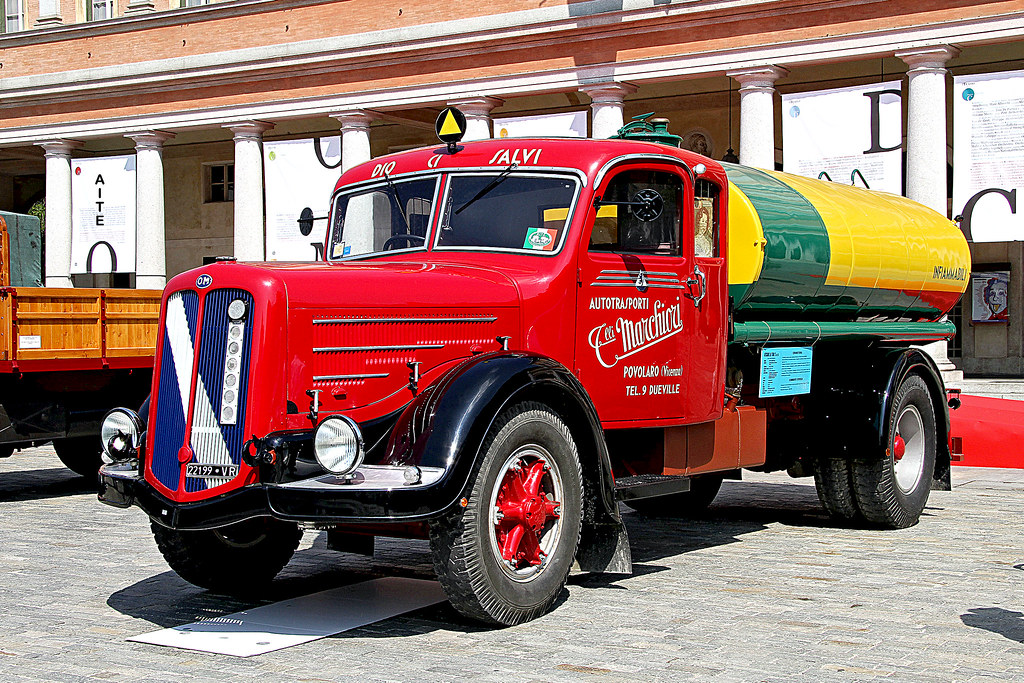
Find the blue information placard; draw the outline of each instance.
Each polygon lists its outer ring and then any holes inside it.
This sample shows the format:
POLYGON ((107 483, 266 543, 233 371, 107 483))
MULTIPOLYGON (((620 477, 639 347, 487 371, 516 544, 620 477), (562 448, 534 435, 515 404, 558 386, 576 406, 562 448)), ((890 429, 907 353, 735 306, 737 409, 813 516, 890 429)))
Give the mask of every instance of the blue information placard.
POLYGON ((812 364, 812 347, 775 347, 761 349, 759 398, 805 394, 810 392, 812 364))

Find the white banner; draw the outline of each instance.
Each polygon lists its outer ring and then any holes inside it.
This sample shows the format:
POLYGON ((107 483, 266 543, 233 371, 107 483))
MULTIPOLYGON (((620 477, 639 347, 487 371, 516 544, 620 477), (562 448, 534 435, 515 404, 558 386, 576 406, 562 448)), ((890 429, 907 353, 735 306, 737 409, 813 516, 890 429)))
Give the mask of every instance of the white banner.
POLYGON ((954 77, 953 115, 954 119, 954 168, 953 215, 963 215, 962 228, 973 242, 1024 241, 1024 210, 1017 211, 1017 198, 1024 198, 1024 70, 980 75, 954 77))
POLYGON ((513 117, 497 119, 493 121, 495 138, 518 137, 587 137, 587 113, 583 111, 544 115, 513 117))
POLYGON ((324 241, 328 225, 326 220, 315 221, 311 235, 302 236, 297 221, 303 208, 310 207, 317 218, 327 216, 331 196, 340 174, 341 141, 339 136, 322 138, 269 142, 264 144, 264 154, 267 239, 266 254, 267 261, 311 261, 317 258, 316 244, 324 241))
POLYGON ((788 172, 814 178, 825 172, 834 182, 868 187, 897 194, 902 192, 902 166, 901 153, 902 131, 901 83, 894 81, 869 85, 786 95, 782 95, 784 169, 788 172))
POLYGON ((136 251, 136 155, 72 160, 72 210, 71 273, 79 274, 84 273, 134 272, 136 251))

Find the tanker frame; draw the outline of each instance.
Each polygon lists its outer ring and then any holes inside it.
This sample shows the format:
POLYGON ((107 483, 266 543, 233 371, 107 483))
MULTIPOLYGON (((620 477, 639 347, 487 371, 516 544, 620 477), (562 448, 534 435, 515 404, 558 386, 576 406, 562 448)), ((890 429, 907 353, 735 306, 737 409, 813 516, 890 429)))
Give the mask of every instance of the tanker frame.
POLYGON ((724 480, 748 468, 813 476, 823 503, 836 519, 893 529, 916 524, 933 484, 947 483, 950 455, 946 394, 936 364, 915 345, 950 338, 954 327, 941 319, 963 294, 970 268, 967 244, 955 224, 904 198, 717 162, 664 144, 659 130, 614 140, 515 139, 457 144, 464 125, 457 111, 445 110, 437 124, 444 146, 393 154, 344 172, 333 196, 322 262, 314 263, 217 263, 174 277, 165 289, 150 409, 145 416, 121 408, 108 415, 101 438, 110 464, 101 469, 102 501, 117 506, 139 505, 149 516, 158 546, 174 571, 199 586, 225 591, 258 590, 288 562, 304 530, 326 530, 329 548, 371 552, 374 535, 429 538, 438 577, 458 611, 494 625, 523 622, 549 610, 574 564, 584 571, 630 572, 629 546, 617 502, 649 515, 691 515, 709 505, 724 480))

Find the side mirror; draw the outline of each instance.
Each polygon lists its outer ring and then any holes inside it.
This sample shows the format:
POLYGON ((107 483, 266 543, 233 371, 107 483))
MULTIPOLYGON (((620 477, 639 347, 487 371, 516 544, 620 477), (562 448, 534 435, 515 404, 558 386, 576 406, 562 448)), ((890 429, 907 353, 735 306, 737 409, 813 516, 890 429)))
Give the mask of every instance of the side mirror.
POLYGON ((308 236, 312 232, 314 217, 311 208, 307 207, 301 210, 300 216, 297 221, 299 225, 299 230, 303 236, 308 236))

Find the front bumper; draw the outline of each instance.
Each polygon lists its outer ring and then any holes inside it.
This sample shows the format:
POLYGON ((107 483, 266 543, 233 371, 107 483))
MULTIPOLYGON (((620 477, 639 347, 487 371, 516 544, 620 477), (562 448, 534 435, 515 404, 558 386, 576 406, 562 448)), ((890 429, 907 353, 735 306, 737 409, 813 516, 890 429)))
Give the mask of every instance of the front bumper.
POLYGON ((357 470, 364 475, 352 484, 328 474, 301 481, 281 484, 258 484, 249 486, 203 501, 182 503, 168 499, 142 478, 136 468, 121 464, 103 465, 99 472, 100 484, 99 501, 121 508, 138 506, 156 522, 169 528, 192 530, 216 528, 258 516, 272 516, 282 520, 328 524, 408 522, 423 521, 443 513, 455 503, 462 488, 443 476, 444 471, 424 469, 423 481, 417 485, 392 485, 391 474, 370 466, 357 470))

